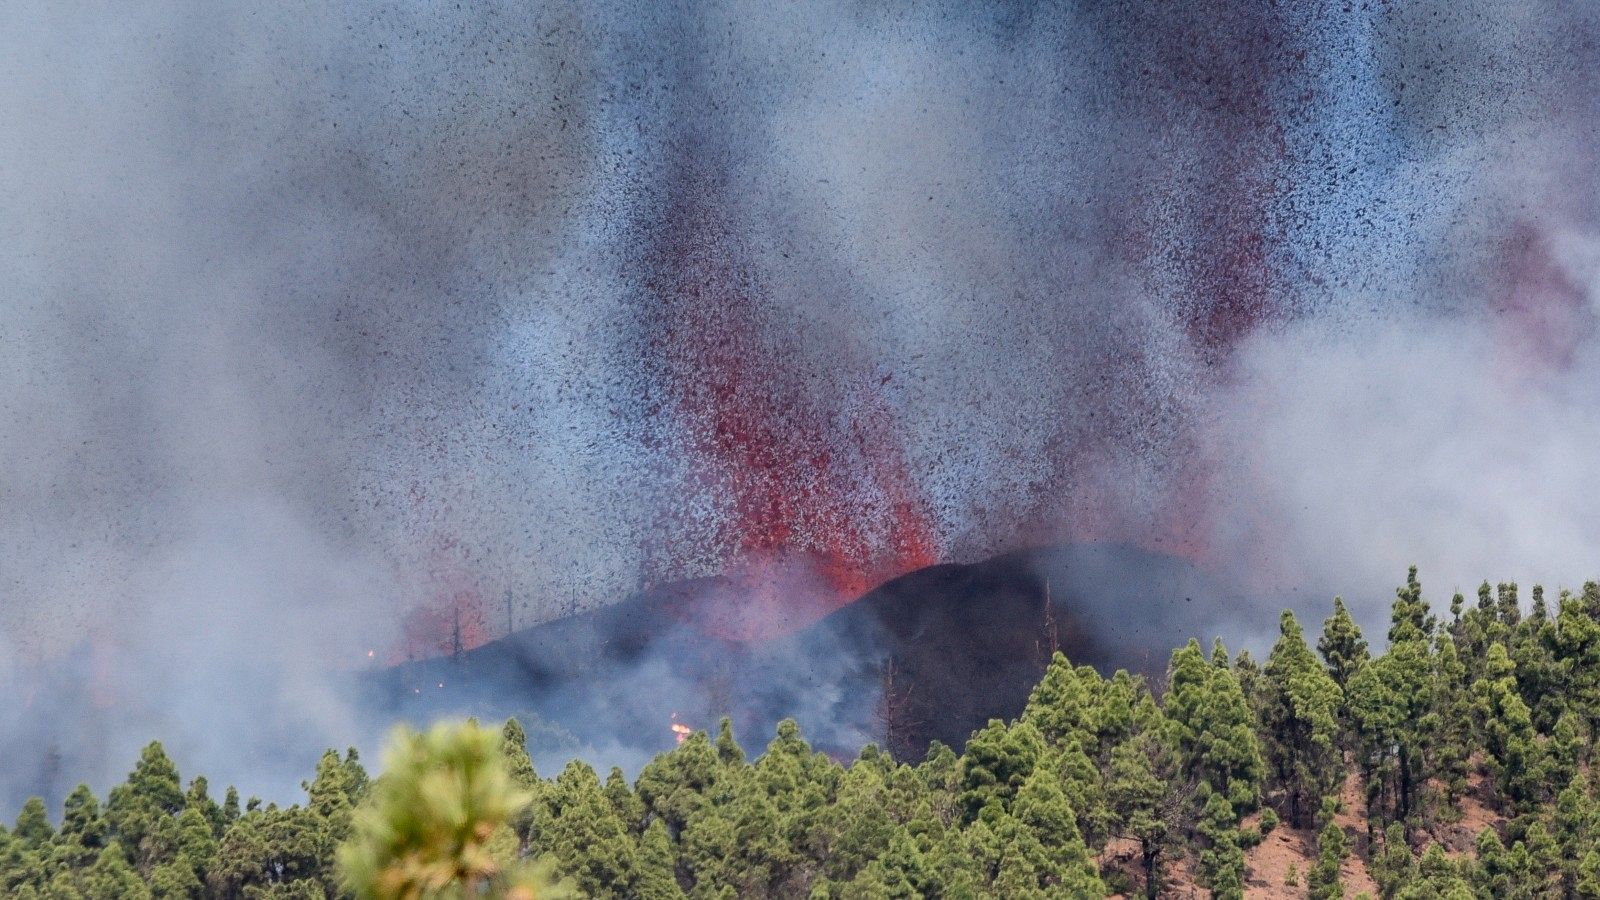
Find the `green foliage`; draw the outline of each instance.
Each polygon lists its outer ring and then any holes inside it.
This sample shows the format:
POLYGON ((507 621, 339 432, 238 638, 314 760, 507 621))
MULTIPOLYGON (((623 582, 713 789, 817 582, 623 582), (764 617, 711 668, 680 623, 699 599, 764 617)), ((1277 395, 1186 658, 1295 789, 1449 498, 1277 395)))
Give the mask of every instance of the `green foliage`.
POLYGON ((1062 653, 1056 651, 1039 684, 1033 690, 1020 720, 1033 727, 1044 741, 1054 743, 1076 740, 1081 742, 1098 741, 1098 697, 1103 685, 1102 677, 1090 667, 1073 667, 1062 653))
POLYGON ((1428 640, 1426 609, 1413 571, 1407 587, 1400 590, 1392 610, 1391 645, 1388 652, 1366 664, 1349 681, 1347 705, 1356 730, 1355 750, 1378 810, 1392 820, 1403 820, 1412 814, 1420 790, 1430 776, 1425 749, 1429 743, 1425 717, 1434 707, 1434 668, 1428 640))
POLYGON ((1582 864, 1590 850, 1600 845, 1600 809, 1590 788, 1589 780, 1581 772, 1574 774, 1555 802, 1552 818, 1552 831, 1560 867, 1560 878, 1563 890, 1569 896, 1579 894, 1579 886, 1584 876, 1582 864))
POLYGON ((1259 824, 1260 832, 1264 835, 1269 834, 1279 825, 1280 821, 1278 816, 1274 810, 1270 808, 1263 809, 1259 824))
POLYGON ((541 874, 496 852, 496 833, 505 830, 512 815, 530 802, 530 797, 513 784, 500 751, 501 739, 469 722, 460 726, 438 726, 423 734, 400 728, 392 738, 384 776, 374 785, 370 796, 354 816, 352 839, 338 850, 341 884, 357 898, 472 897, 489 890, 500 896, 531 898, 541 893, 541 874))
POLYGON ((513 783, 522 789, 531 790, 538 781, 537 775, 527 748, 527 740, 525 732, 519 721, 514 717, 506 720, 502 729, 501 749, 509 775, 513 783))
POLYGON ((1182 759, 1182 773, 1228 800, 1235 820, 1257 804, 1265 772, 1255 729, 1255 718, 1232 671, 1207 663, 1197 641, 1191 640, 1187 646, 1174 652, 1168 670, 1169 690, 1163 708, 1167 730, 1182 759))
POLYGON ((1394 895, 1401 900, 1474 900, 1478 896, 1463 873, 1463 867, 1450 859, 1439 844, 1434 843, 1428 846, 1418 864, 1415 878, 1400 886, 1394 895))
POLYGON ((1328 673, 1341 690, 1347 687, 1351 679, 1370 659, 1368 646, 1359 628, 1349 613, 1341 597, 1335 597, 1333 614, 1324 622, 1317 648, 1327 668, 1328 673))
POLYGON ((1514 664, 1502 643, 1496 642, 1489 647, 1482 676, 1473 686, 1476 714, 1484 751, 1488 758, 1491 771, 1508 807, 1527 803, 1535 798, 1537 748, 1530 710, 1518 692, 1514 664))
POLYGON ((1241 898, 1254 878, 1246 857, 1276 827, 1315 837, 1316 856, 1286 879, 1310 898, 1344 897, 1340 872, 1358 852, 1384 900, 1471 900, 1487 898, 1600 898, 1600 800, 1592 776, 1600 712, 1600 583, 1550 606, 1536 586, 1530 614, 1521 614, 1515 584, 1481 587, 1475 607, 1459 597, 1445 626, 1433 619, 1413 569, 1392 604, 1387 648, 1373 653, 1344 602, 1337 599, 1313 651, 1294 616, 1285 613, 1265 662, 1193 641, 1173 652, 1159 696, 1127 671, 1107 677, 1055 653, 1016 721, 991 721, 958 752, 937 743, 913 766, 869 745, 847 764, 812 750, 794 721, 781 722, 763 752, 746 754, 727 719, 649 761, 634 780, 575 761, 549 780, 534 771, 525 730, 515 719, 488 731, 474 724, 398 734, 383 777, 371 782, 355 750, 322 754, 296 805, 244 804, 231 786, 218 803, 204 777, 183 784, 160 743, 147 745, 127 779, 101 801, 83 784, 66 796, 55 824, 44 801, 32 798, 0 834, 0 896, 57 900, 113 898, 553 897, 638 898, 1078 898, 1117 893, 1155 898, 1205 887, 1214 897, 1241 898), (1450 856, 1438 842, 1468 788, 1506 814, 1465 853, 1450 856), (1368 796, 1369 832, 1354 842, 1334 821, 1335 803, 1352 765, 1368 796))
POLYGON ((634 896, 642 900, 680 900, 685 896, 676 879, 676 854, 663 822, 658 819, 653 821, 644 832, 636 859, 635 870, 632 885, 634 896))
POLYGON ((11 838, 25 848, 36 850, 45 846, 54 835, 54 830, 50 824, 43 800, 38 797, 32 797, 26 801, 11 832, 11 838))
POLYGON ((1347 842, 1344 832, 1335 822, 1329 821, 1319 833, 1317 862, 1309 871, 1307 877, 1308 895, 1311 900, 1340 900, 1344 895, 1344 889, 1340 877, 1340 870, 1348 851, 1347 842))
POLYGON ((1315 800, 1332 791, 1342 778, 1344 767, 1336 741, 1339 735, 1338 713, 1344 697, 1338 683, 1314 658, 1293 615, 1285 610, 1280 621, 1280 637, 1263 668, 1265 697, 1260 713, 1263 741, 1272 776, 1271 783, 1283 793, 1288 821, 1295 826, 1306 826, 1315 800))
POLYGON ((1454 641, 1441 634, 1436 641, 1431 689, 1430 708, 1419 725, 1424 748, 1427 752, 1427 770, 1443 784, 1445 805, 1453 806, 1464 793, 1468 783, 1470 754, 1476 742, 1473 730, 1472 697, 1467 680, 1467 671, 1454 641))
POLYGON ((546 815, 541 820, 544 824, 535 846, 536 851, 559 861, 560 872, 571 877, 584 896, 601 898, 626 897, 634 874, 637 845, 617 804, 631 808, 637 801, 625 785, 620 786, 627 797, 613 801, 591 767, 580 761, 572 761, 542 796, 546 815))
POLYGON ((1207 795, 1197 831, 1201 838, 1200 873, 1202 882, 1211 889, 1215 898, 1238 898, 1243 896, 1245 862, 1236 815, 1232 805, 1223 794, 1211 791, 1208 785, 1202 785, 1201 793, 1207 795))
POLYGON ((1038 729, 1024 720, 1009 727, 999 720, 991 720, 985 728, 973 735, 962 758, 961 803, 965 820, 969 822, 977 818, 984 808, 992 804, 1005 809, 1016 792, 1032 773, 1044 750, 1044 741, 1038 729))
POLYGON ((1378 885, 1382 898, 1394 897, 1398 890, 1416 878, 1416 860, 1406 840, 1405 829, 1401 823, 1392 823, 1385 832, 1382 847, 1369 863, 1369 870, 1378 885))

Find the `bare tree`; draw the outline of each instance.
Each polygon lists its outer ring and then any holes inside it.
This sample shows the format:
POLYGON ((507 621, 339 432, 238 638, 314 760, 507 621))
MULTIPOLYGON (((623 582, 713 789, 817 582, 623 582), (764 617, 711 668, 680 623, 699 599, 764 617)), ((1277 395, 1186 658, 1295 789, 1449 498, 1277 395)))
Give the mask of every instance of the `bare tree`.
POLYGON ((909 700, 910 692, 901 679, 895 659, 891 655, 885 662, 880 678, 880 698, 875 714, 875 720, 885 748, 894 759, 909 759, 916 754, 916 734, 925 721, 917 715, 909 700))

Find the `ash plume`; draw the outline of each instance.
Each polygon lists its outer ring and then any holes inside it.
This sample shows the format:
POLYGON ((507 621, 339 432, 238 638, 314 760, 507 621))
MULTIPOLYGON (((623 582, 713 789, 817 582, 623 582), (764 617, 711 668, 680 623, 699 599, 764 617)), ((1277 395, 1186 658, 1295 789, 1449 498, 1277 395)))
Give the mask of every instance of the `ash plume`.
POLYGON ((327 744, 365 741, 382 724, 337 689, 338 674, 497 636, 503 597, 520 625, 603 606, 666 581, 730 574, 783 589, 748 598, 743 628, 787 631, 891 577, 935 561, 967 562, 1044 543, 1120 542, 1183 558, 1232 585, 1217 621, 1280 604, 1318 612, 1335 591, 1375 623, 1406 563, 1446 590, 1507 577, 1570 586, 1592 575, 1596 340, 1595 86, 1594 13, 1581 3, 1340 4, 1007 4, 483 3, 410 11, 377 4, 54 4, 24 0, 0 12, 0 347, 0 585, 1 799, 111 780, 149 737, 166 739, 183 767, 281 794, 327 744))

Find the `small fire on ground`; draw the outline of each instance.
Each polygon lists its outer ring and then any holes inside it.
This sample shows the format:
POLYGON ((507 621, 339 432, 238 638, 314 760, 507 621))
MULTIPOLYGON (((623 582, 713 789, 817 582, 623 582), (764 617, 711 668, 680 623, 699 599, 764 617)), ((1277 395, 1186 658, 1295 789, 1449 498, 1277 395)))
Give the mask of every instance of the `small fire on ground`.
POLYGON ((678 714, 674 711, 671 715, 671 720, 670 728, 674 735, 677 744, 682 744, 693 731, 691 727, 681 722, 677 721, 678 714))

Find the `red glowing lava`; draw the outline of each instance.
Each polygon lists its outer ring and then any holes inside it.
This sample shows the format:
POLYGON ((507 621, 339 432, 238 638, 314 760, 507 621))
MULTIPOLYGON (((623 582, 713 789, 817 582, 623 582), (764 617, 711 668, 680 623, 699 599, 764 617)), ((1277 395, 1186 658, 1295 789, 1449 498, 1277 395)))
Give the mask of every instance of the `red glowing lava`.
POLYGON ((430 556, 427 577, 424 586, 429 599, 406 614, 401 625, 401 645, 397 653, 399 659, 410 660, 453 655, 479 646, 491 639, 482 597, 468 567, 457 558, 458 542, 446 539, 439 541, 430 556))
MULTIPOLYGON (((654 352, 676 425, 687 438, 687 456, 696 462, 688 492, 721 498, 721 508, 708 519, 693 520, 674 509, 663 529, 672 536, 654 564, 657 577, 674 578, 683 559, 708 559, 730 576, 726 611, 709 630, 744 640, 801 627, 886 579, 937 561, 940 547, 931 511, 911 475, 887 405, 875 392, 875 381, 819 392, 789 358, 792 350, 764 326, 761 288, 738 263, 738 242, 719 222, 716 203, 693 199, 678 206, 660 252, 654 352)), ((833 385, 849 381, 849 348, 841 347, 837 370, 828 374, 833 385)))

